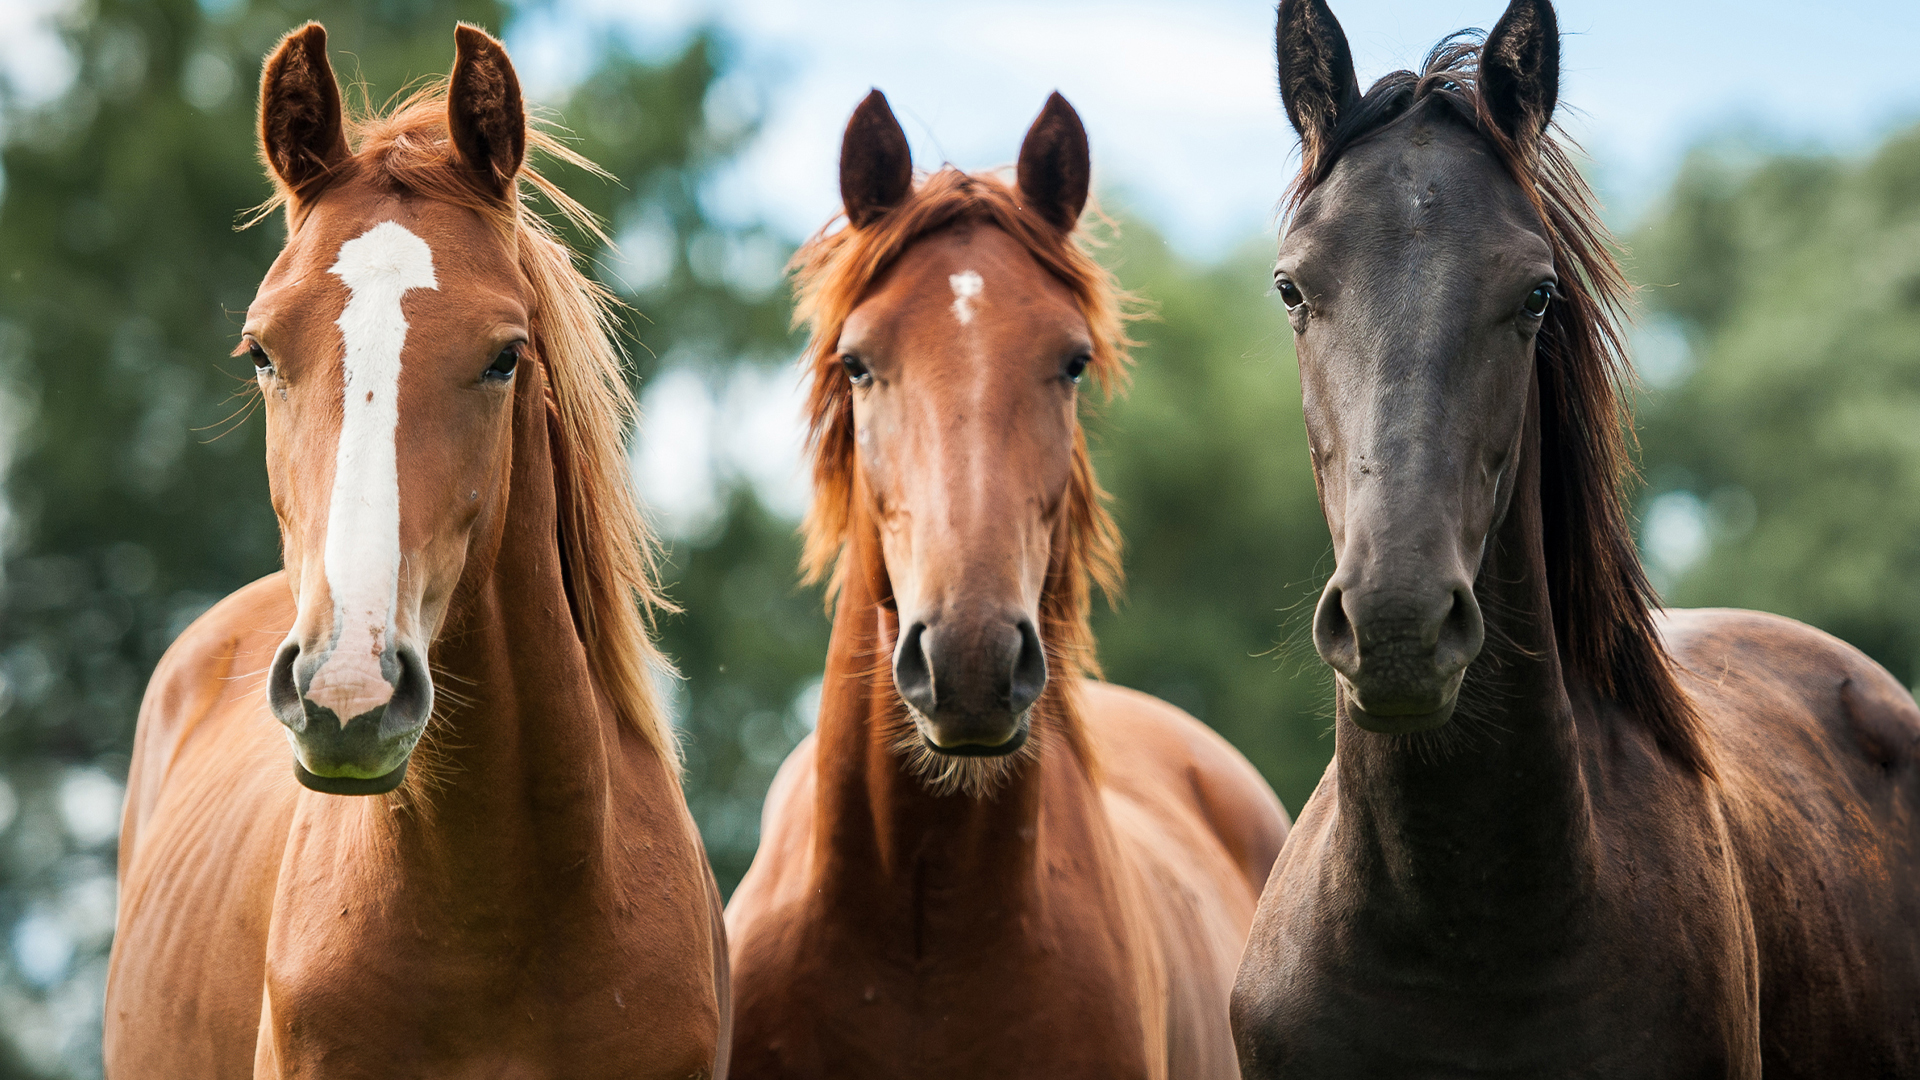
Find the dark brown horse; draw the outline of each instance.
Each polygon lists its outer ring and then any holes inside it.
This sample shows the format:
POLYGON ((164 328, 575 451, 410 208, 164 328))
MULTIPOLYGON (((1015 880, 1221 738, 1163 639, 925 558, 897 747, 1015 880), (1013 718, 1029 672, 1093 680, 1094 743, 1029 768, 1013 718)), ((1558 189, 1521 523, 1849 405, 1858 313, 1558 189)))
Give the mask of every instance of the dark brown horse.
POLYGON ((680 791, 674 742, 648 678, 657 661, 636 602, 652 597, 648 544, 628 487, 622 436, 632 408, 601 293, 519 195, 526 181, 585 223, 584 212, 522 163, 527 149, 567 153, 525 119, 516 74, 497 41, 461 26, 453 75, 381 117, 345 118, 318 24, 292 32, 266 62, 261 101, 262 151, 287 212, 288 240, 247 313, 240 354, 252 356, 268 420, 268 467, 287 569, 229 596, 187 630, 161 660, 140 713, 120 855, 121 903, 106 1004, 106 1069, 116 1077, 694 1077, 725 1072, 730 994, 717 893, 680 791))
POLYGON ((1440 46, 1420 73, 1396 72, 1361 95, 1343 33, 1322 0, 1282 0, 1277 39, 1283 99, 1305 152, 1274 280, 1295 331, 1315 471, 1338 562, 1315 616, 1314 641, 1338 683, 1336 756, 1268 883, 1234 996, 1234 1024, 1244 1072, 1257 1077, 1912 1077, 1920 1072, 1920 711, 1894 678, 1848 645, 1787 619, 1733 610, 1660 614, 1638 563, 1618 493, 1628 465, 1620 426, 1618 308, 1626 293, 1578 173, 1548 127, 1557 95, 1559 37, 1547 0, 1515 0, 1481 47, 1459 37, 1440 46))
POLYGON ((1112 583, 1118 554, 1077 421, 1077 385, 1084 375, 1118 379, 1125 345, 1114 284, 1075 242, 1090 175, 1086 137, 1074 110, 1055 94, 1024 140, 1015 185, 946 168, 915 186, 905 136, 877 90, 850 121, 840 160, 847 227, 818 237, 799 255, 801 315, 810 321, 815 498, 808 529, 812 573, 834 572, 837 606, 816 734, 793 753, 768 794, 760 852, 729 906, 736 998, 735 1074, 753 1077, 1073 1078, 1235 1077, 1227 998, 1255 898, 1288 827, 1277 800, 1243 757, 1188 715, 1147 696, 1094 681, 1087 613, 1090 575, 1112 583))

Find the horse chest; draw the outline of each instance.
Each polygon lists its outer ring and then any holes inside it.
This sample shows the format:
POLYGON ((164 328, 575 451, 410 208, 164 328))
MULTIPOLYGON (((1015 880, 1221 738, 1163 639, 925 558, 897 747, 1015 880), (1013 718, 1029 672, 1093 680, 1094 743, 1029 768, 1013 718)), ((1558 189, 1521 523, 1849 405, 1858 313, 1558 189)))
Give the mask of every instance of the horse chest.
POLYGON ((863 902, 829 901, 811 905, 786 933, 763 936, 748 931, 736 943, 735 1076, 895 1077, 1153 1077, 1139 988, 1120 928, 1103 922, 1098 904, 1046 904, 1032 897, 968 897, 939 888, 923 894, 907 888, 883 903, 870 893, 863 902))
POLYGON ((1100 987, 1076 984, 1033 971, 986 980, 955 972, 887 972, 859 963, 839 964, 832 980, 801 977, 788 984, 788 994, 736 1002, 735 1076, 830 1077, 842 1080, 912 1076, 940 1080, 988 1076, 1066 1078, 1145 1078, 1155 1076, 1137 1009, 1123 1007, 1100 987))
MULTIPOLYGON (((1320 866, 1292 867, 1279 877, 1269 895, 1285 898, 1256 926, 1235 998, 1235 1020, 1248 1077, 1430 1076, 1519 1077, 1558 1075, 1637 1077, 1758 1075, 1757 1031, 1738 929, 1708 913, 1662 910, 1638 889, 1618 889, 1560 907, 1543 920, 1517 910, 1504 919, 1491 909, 1441 903, 1396 907, 1354 892, 1354 877, 1320 866)), ((1551 896, 1536 902, 1553 909, 1551 896)))
POLYGON ((334 889, 282 891, 268 939, 266 1000, 261 1015, 261 1051, 277 1062, 275 1075, 302 1075, 340 1061, 405 1063, 393 1075, 587 1077, 605 1075, 699 1076, 710 1065, 718 1038, 719 1005, 710 978, 710 930, 704 896, 622 897, 593 888, 500 890, 483 898, 448 896, 402 879, 345 874, 334 889))
POLYGON ((267 993, 260 1020, 261 1055, 275 1064, 268 1076, 328 1075, 344 1063, 383 1063, 369 1075, 552 1077, 556 1080, 604 1076, 700 1077, 710 1068, 718 1038, 718 1009, 711 987, 681 973, 694 966, 691 956, 669 967, 637 950, 604 947, 596 958, 571 949, 547 954, 527 949, 390 951, 378 957, 371 948, 344 943, 335 953, 303 962, 270 959, 267 993))

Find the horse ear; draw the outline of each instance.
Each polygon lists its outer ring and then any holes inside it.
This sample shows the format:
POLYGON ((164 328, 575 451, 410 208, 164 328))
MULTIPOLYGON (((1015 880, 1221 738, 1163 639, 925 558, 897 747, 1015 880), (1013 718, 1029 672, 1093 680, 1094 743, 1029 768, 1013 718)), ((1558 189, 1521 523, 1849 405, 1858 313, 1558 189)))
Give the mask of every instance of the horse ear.
POLYGON ((473 171, 484 190, 503 200, 509 197, 526 150, 526 119, 518 77, 501 43, 477 27, 463 23, 456 27, 456 59, 450 79, 448 99, 448 123, 452 144, 460 161, 473 171))
POLYGON ((270 173, 288 192, 297 197, 351 155, 345 138, 341 95, 327 56, 326 31, 320 23, 310 22, 286 35, 270 55, 263 68, 260 96, 259 129, 261 152, 270 173))
POLYGON ((1090 186, 1090 152, 1085 128, 1073 107, 1057 91, 1052 93, 1023 140, 1017 167, 1017 187, 1025 205, 1062 231, 1070 231, 1076 224, 1088 198, 1090 186))
POLYGON ((1276 54, 1281 96, 1288 118, 1302 139, 1304 161, 1310 169, 1328 144, 1339 119, 1361 100, 1348 40, 1325 0, 1280 0, 1276 25, 1276 54))
POLYGON ((1557 100, 1559 72, 1559 37, 1555 12, 1549 0, 1513 0, 1483 45, 1478 76, 1483 99, 1491 121, 1518 145, 1529 146, 1547 129, 1557 100))
POLYGON ((840 189, 848 222, 856 228, 868 225, 905 200, 912 186, 912 164, 906 136, 882 92, 874 88, 856 109, 847 126, 843 140, 840 162, 840 189))

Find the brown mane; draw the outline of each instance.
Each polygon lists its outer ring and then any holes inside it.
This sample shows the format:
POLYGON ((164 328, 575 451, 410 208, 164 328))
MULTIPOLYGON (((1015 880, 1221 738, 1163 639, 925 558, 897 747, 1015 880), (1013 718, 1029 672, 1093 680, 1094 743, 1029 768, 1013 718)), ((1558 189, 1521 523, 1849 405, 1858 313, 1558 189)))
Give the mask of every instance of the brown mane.
MULTIPOLYGON (((1020 243, 1037 262, 1069 288, 1087 321, 1094 345, 1090 369, 1109 394, 1125 383, 1131 342, 1125 332, 1129 297, 1079 243, 1080 229, 1065 234, 1021 207, 1016 191, 1000 176, 945 168, 920 180, 904 202, 867 227, 826 227, 797 252, 792 263, 796 288, 795 325, 808 324, 812 333, 800 363, 813 375, 808 408, 814 494, 804 526, 803 570, 808 584, 827 579, 830 604, 845 573, 844 556, 855 519, 852 396, 839 360, 838 343, 846 319, 897 258, 919 239, 951 226, 973 223, 995 226, 1020 243)), ((1091 760, 1079 738, 1070 699, 1055 693, 1076 677, 1100 675, 1089 619, 1092 583, 1113 597, 1121 585, 1120 539, 1088 456, 1084 433, 1076 425, 1072 473, 1061 543, 1055 546, 1041 603, 1042 638, 1056 675, 1042 701, 1065 701, 1068 737, 1091 760)))
POLYGON ((1626 485, 1638 478, 1630 457, 1631 414, 1620 390, 1633 379, 1621 325, 1632 290, 1610 251, 1611 237, 1600 219, 1591 191, 1575 165, 1569 142, 1556 125, 1529 146, 1517 146, 1493 121, 1477 82, 1481 44, 1477 31, 1464 31, 1439 43, 1417 73, 1401 70, 1381 78, 1339 121, 1323 147, 1310 145, 1286 203, 1291 211, 1327 178, 1344 150, 1421 109, 1445 109, 1487 141, 1536 208, 1560 272, 1559 293, 1537 338, 1536 365, 1541 404, 1544 545, 1556 636, 1570 667, 1596 690, 1645 724, 1667 753, 1704 775, 1714 775, 1695 707, 1674 676, 1673 664, 1652 622, 1660 601, 1642 568, 1622 498, 1626 485))
MULTIPOLYGON (((550 223, 527 204, 534 192, 552 204, 566 221, 603 241, 607 238, 592 214, 528 164, 518 172, 517 197, 503 203, 485 193, 452 155, 447 126, 447 80, 442 78, 417 89, 384 112, 370 109, 347 115, 345 131, 355 153, 318 182, 296 193, 281 186, 248 224, 285 205, 291 229, 326 187, 357 180, 470 209, 503 232, 514 252, 532 295, 531 354, 542 364, 548 381, 548 411, 559 499, 561 560, 592 671, 619 714, 670 761, 678 761, 677 741, 651 681, 654 674, 673 670, 650 637, 648 619, 656 610, 672 610, 655 583, 655 544, 632 495, 624 445, 636 413, 624 357, 614 341, 614 298, 603 285, 582 273, 550 223)), ((528 123, 528 153, 600 172, 538 123, 528 123)))

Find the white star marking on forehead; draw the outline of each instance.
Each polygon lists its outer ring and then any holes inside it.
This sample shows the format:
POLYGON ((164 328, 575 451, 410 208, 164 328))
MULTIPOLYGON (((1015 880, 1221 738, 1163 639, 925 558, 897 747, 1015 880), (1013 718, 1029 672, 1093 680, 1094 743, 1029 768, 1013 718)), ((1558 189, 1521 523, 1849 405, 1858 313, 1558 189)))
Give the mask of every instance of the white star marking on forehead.
POLYGON ((970 323, 974 315, 974 311, 972 301, 982 293, 984 283, 982 277, 976 272, 970 269, 949 276, 949 282, 955 296, 952 309, 958 321, 964 325, 970 323))

